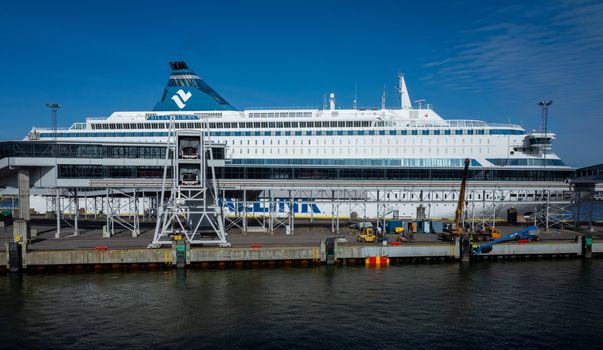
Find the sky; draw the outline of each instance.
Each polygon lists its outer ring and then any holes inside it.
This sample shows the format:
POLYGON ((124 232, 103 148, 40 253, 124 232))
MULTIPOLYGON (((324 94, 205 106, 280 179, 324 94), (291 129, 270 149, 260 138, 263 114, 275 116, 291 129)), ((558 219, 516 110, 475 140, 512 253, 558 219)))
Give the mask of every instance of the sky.
POLYGON ((116 111, 150 110, 161 96, 169 74, 169 60, 183 60, 222 96, 237 108, 284 107, 322 107, 324 95, 334 91, 339 108, 351 108, 355 90, 359 107, 380 107, 382 91, 386 92, 386 105, 399 106, 395 89, 397 72, 404 72, 411 100, 425 99, 445 119, 478 119, 492 122, 520 124, 529 131, 539 127, 541 112, 536 102, 551 99, 548 128, 557 134, 554 151, 569 165, 579 167, 603 162, 603 2, 599 1, 394 1, 197 1, 21 1, 6 2, 0 5, 0 106, 0 140, 22 139, 33 126, 50 126, 50 113, 45 103, 60 103, 59 126, 67 126, 91 116, 105 117, 116 111))

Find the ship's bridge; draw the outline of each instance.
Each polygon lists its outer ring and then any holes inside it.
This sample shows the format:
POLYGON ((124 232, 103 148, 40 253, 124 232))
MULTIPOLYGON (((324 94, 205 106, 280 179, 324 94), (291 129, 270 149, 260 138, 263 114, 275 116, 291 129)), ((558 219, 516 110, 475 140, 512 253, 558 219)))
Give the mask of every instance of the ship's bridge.
POLYGON ((553 133, 536 132, 532 132, 525 136, 523 143, 523 151, 539 152, 543 152, 548 151, 552 149, 552 142, 557 136, 553 133))
POLYGON ((532 133, 528 134, 525 139, 528 145, 534 147, 550 149, 552 140, 556 139, 555 138, 555 133, 532 132, 532 133))

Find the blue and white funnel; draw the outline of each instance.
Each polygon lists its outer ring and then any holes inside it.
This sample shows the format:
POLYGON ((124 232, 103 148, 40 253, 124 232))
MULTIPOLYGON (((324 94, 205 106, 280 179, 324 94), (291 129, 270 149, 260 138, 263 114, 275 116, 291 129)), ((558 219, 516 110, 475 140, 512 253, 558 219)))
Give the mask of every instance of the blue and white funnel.
POLYGON ((185 62, 181 61, 170 62, 172 72, 162 96, 161 100, 155 105, 153 111, 196 111, 219 110, 237 110, 231 105, 190 69, 185 62))

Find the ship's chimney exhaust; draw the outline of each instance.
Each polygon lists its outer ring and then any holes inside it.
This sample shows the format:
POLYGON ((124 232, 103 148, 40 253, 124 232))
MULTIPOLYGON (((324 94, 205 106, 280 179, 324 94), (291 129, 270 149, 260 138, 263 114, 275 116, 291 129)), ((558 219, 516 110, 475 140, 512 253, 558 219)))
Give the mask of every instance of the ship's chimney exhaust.
POLYGON ((411 104, 409 95, 405 82, 404 76, 402 73, 398 73, 398 91, 400 98, 401 105, 401 109, 412 109, 412 105, 411 104))
POLYGON ((332 111, 336 110, 335 109, 335 95, 334 93, 330 93, 329 98, 329 109, 332 111))

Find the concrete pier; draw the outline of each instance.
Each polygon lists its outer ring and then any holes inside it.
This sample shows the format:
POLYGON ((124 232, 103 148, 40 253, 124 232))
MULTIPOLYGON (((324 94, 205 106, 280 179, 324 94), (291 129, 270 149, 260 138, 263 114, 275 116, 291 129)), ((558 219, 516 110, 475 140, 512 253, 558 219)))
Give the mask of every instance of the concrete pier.
MULTIPOLYGON (((155 249, 74 249, 66 250, 22 251, 22 268, 33 268, 49 266, 83 266, 146 265, 175 267, 178 262, 183 267, 198 264, 231 264, 264 263, 275 264, 284 263, 323 264, 327 262, 327 248, 325 244, 298 246, 237 247, 223 248, 191 247, 187 245, 155 249), (187 258, 179 262, 178 256, 187 258)), ((373 256, 386 256, 395 261, 430 261, 435 260, 458 261, 462 259, 460 240, 448 243, 409 244, 397 246, 366 245, 341 243, 336 245, 333 260, 339 263, 344 263, 373 256)), ((586 250, 581 236, 574 242, 554 242, 506 243, 495 245, 491 253, 469 257, 472 262, 494 257, 498 259, 524 257, 540 258, 565 256, 579 258, 577 257, 603 256, 603 241, 593 241, 590 250, 586 250)), ((7 244, 6 249, 0 252, 0 263, 9 269, 9 252, 7 244)))
MULTIPOLYGON (((222 266, 297 264, 304 266, 318 264, 364 264, 364 259, 373 256, 387 256, 392 263, 444 261, 474 264, 483 260, 555 258, 560 257, 581 258, 585 259, 603 257, 603 231, 582 233, 568 230, 541 232, 537 242, 521 243, 515 241, 496 244, 488 254, 472 255, 469 247, 463 247, 463 240, 459 238, 451 242, 440 241, 435 234, 416 234, 411 242, 398 242, 395 235, 386 235, 389 244, 356 242, 357 232, 351 228, 334 235, 328 226, 297 227, 297 235, 286 235, 283 229, 274 234, 233 231, 228 234, 232 246, 227 248, 194 246, 187 244, 168 246, 157 249, 146 249, 154 231, 154 224, 141 224, 141 235, 133 238, 129 230, 116 230, 114 236, 107 238, 103 237, 104 220, 82 220, 79 234, 54 238, 56 230, 53 219, 38 219, 34 217, 32 229, 38 232, 36 237, 16 243, 20 248, 19 259, 16 266, 27 269, 77 269, 87 266, 94 268, 126 268, 130 265, 169 268, 180 268, 222 266)), ((0 246, 0 271, 8 271, 11 265, 9 260, 10 252, 15 256, 15 249, 9 249, 9 244, 0 246)), ((7 242, 13 241, 13 229, 10 225, 0 230, 0 240, 7 242)), ((517 227, 498 227, 503 232, 513 232, 517 227)))

